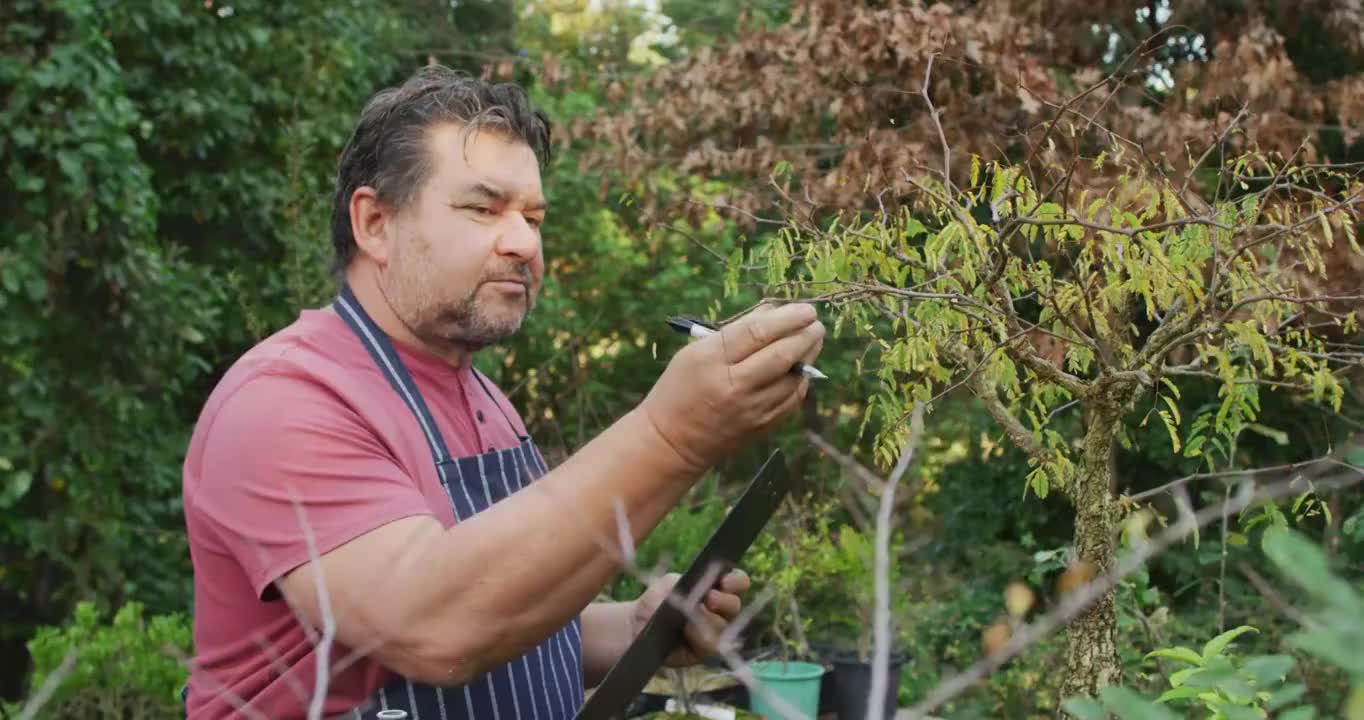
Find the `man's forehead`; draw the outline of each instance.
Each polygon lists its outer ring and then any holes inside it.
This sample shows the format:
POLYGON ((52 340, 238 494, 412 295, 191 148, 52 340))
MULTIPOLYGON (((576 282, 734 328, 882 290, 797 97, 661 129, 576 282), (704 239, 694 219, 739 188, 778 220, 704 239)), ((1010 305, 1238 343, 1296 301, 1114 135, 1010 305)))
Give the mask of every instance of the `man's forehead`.
POLYGON ((432 148, 436 155, 440 174, 455 186, 456 190, 517 196, 528 199, 543 200, 539 165, 533 150, 525 143, 496 130, 467 128, 447 124, 433 131, 432 148))

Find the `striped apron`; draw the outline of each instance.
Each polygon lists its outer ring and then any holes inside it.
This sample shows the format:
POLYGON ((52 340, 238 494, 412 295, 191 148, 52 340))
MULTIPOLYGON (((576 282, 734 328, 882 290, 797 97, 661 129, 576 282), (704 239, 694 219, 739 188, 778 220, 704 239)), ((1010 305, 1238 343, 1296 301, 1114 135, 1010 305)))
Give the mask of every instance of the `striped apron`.
MULTIPOLYGON (((442 687, 423 684, 396 675, 367 702, 351 710, 350 718, 365 719, 408 718, 412 720, 476 719, 481 720, 569 720, 584 702, 582 659, 581 618, 576 618, 525 654, 461 687, 442 687)), ((532 439, 519 433, 517 447, 453 459, 436 423, 413 380, 387 336, 366 313, 345 284, 333 306, 365 346, 379 368, 414 415, 432 453, 440 481, 452 505, 457 522, 466 519, 528 485, 548 471, 532 439)), ((492 396, 477 370, 473 373, 485 392, 492 396)), ((515 432, 515 426, 503 411, 504 418, 515 432)))

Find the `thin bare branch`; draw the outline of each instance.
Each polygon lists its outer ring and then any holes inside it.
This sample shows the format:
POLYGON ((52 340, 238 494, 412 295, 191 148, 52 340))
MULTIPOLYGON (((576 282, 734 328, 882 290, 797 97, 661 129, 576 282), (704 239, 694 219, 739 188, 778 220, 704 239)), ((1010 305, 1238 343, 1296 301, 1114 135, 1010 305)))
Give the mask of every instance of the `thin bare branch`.
POLYGON ((923 429, 924 402, 915 402, 909 434, 895 466, 887 481, 881 499, 877 518, 875 548, 875 589, 874 646, 871 689, 869 699, 867 720, 881 720, 885 697, 891 640, 889 595, 891 519, 896 487, 913 460, 923 429))
POLYGON ((1177 196, 1182 201, 1188 190, 1189 184, 1193 179, 1198 168, 1202 166, 1213 151, 1221 148, 1232 130, 1240 125, 1240 121, 1247 116, 1247 107, 1244 103, 1237 114, 1207 148, 1197 161, 1190 166, 1183 183, 1177 196))
POLYGON ((954 195, 955 191, 951 178, 951 150, 941 123, 938 110, 932 101, 930 88, 932 68, 937 53, 929 53, 921 89, 921 94, 928 108, 928 113, 935 127, 943 152, 943 173, 944 185, 948 193, 954 195))
POLYGON ((1233 227, 1220 223, 1209 217, 1191 217, 1128 228, 1113 226, 1081 219, 1076 217, 1055 219, 1037 219, 1026 217, 1019 217, 1016 221, 1022 224, 1041 227, 1052 226, 1078 226, 1097 231, 1121 235, 1131 238, 1147 233, 1157 233, 1176 228, 1194 225, 1208 226, 1227 231, 1235 231, 1233 227))
POLYGON ((330 677, 330 653, 336 633, 336 622, 332 611, 330 594, 325 580, 323 567, 314 536, 296 489, 291 486, 289 490, 293 507, 305 540, 322 622, 322 634, 316 646, 315 684, 308 710, 308 720, 321 720, 325 705, 330 677))
POLYGON ((25 704, 19 713, 18 720, 34 720, 43 707, 48 703, 61 684, 71 673, 79 656, 79 651, 73 648, 67 651, 59 665, 45 678, 43 683, 25 704))
POLYGON ((1190 474, 1150 489, 1125 497, 1127 501, 1138 502, 1168 492, 1197 480, 1219 478, 1231 478, 1250 475, 1281 474, 1293 475, 1301 471, 1325 464, 1349 468, 1355 467, 1341 460, 1332 453, 1320 457, 1300 462, 1261 467, 1190 474))
MULTIPOLYGON (((242 716, 251 720, 267 720, 266 716, 259 711, 251 707, 238 695, 226 685, 210 674, 204 673, 202 677, 215 687, 211 689, 217 696, 224 699, 242 716)), ((188 670, 194 671, 194 661, 174 646, 168 648, 168 653, 174 656, 181 665, 188 670)))
POLYGON ((849 455, 839 450, 814 430, 807 430, 804 435, 808 441, 846 470, 854 475, 867 487, 877 492, 884 493, 884 480, 849 455))

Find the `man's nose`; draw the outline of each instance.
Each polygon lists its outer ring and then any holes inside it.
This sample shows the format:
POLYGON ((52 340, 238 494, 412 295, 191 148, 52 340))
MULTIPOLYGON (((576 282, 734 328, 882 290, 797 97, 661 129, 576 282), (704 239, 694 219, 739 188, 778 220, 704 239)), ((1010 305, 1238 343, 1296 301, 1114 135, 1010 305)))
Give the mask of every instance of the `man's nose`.
POLYGON ((498 241, 497 250, 499 254, 516 256, 525 260, 529 260, 537 256, 540 244, 540 234, 525 217, 517 215, 508 220, 498 241))

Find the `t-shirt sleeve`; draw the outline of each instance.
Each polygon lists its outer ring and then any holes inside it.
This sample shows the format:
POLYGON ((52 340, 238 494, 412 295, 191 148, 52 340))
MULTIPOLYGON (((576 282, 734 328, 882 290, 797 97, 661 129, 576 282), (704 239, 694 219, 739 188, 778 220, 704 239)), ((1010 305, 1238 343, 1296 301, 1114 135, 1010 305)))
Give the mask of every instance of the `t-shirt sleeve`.
POLYGON ((368 531, 406 516, 433 514, 416 481, 407 474, 357 412, 320 384, 290 375, 261 375, 248 380, 220 405, 207 432, 200 456, 198 487, 192 498, 194 509, 213 524, 226 551, 234 555, 246 573, 258 597, 267 597, 273 581, 309 560, 309 534, 319 556, 368 531))

